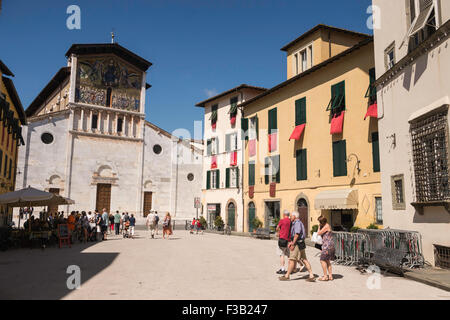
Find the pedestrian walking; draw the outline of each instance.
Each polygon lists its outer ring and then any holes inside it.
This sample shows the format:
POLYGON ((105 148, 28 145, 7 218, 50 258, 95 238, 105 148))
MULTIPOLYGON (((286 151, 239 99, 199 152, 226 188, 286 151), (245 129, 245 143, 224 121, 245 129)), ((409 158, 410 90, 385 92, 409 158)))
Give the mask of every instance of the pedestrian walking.
POLYGON ((323 270, 324 276, 318 279, 320 281, 332 281, 333 279, 331 261, 335 260, 335 247, 334 242, 332 236, 332 230, 330 226, 327 222, 327 219, 323 216, 318 217, 319 224, 318 235, 322 236, 322 249, 320 257, 320 262, 323 270))
POLYGON ((280 269, 275 273, 285 275, 287 272, 285 266, 285 256, 289 259, 290 253, 290 249, 289 251, 288 245, 290 238, 290 230, 291 226, 290 213, 288 210, 284 210, 283 215, 283 219, 280 220, 278 225, 276 231, 279 235, 278 245, 277 252, 280 257, 280 269))
POLYGON ((290 251, 289 260, 289 264, 287 273, 279 278, 279 280, 284 281, 290 280, 290 276, 294 271, 296 267, 296 263, 299 261, 302 261, 309 273, 307 281, 311 282, 315 282, 315 277, 312 271, 311 266, 307 259, 306 255, 306 251, 305 236, 306 236, 305 229, 303 223, 299 219, 299 213, 296 211, 294 211, 291 216, 291 220, 290 241, 288 245, 290 251))
POLYGON ((119 211, 116 211, 116 214, 114 216, 114 225, 115 235, 119 235, 120 231, 121 217, 119 211))
POLYGON ((84 237, 84 242, 86 243, 88 239, 88 236, 90 227, 89 220, 85 211, 82 211, 81 221, 81 225, 84 237))
POLYGON ((104 225, 103 221, 102 216, 98 210, 95 210, 95 214, 96 232, 96 239, 97 241, 102 240, 104 239, 103 230, 103 225, 104 225))
MULTIPOLYGON (((197 221, 194 217, 191 223, 190 230, 190 234, 193 234, 194 230, 194 228, 197 229, 197 221)), ((197 232, 198 234, 198 231, 197 232)))
POLYGON ((201 234, 203 234, 203 227, 201 222, 200 219, 197 219, 196 222, 196 233, 198 234, 200 230, 201 234))
POLYGON ((115 218, 114 220, 114 216, 115 215, 111 214, 109 216, 109 228, 110 226, 109 230, 111 234, 114 230, 115 222, 114 223, 115 218))
POLYGON ((109 221, 109 215, 106 209, 107 208, 103 208, 102 218, 103 224, 102 226, 103 240, 107 240, 107 233, 109 221))
POLYGON ((160 217, 159 219, 158 213, 159 212, 155 211, 155 232, 157 236, 158 234, 159 223, 160 217))
POLYGON ((155 230, 156 226, 155 219, 155 213, 152 211, 151 210, 148 216, 147 215, 147 220, 146 222, 148 230, 150 233, 151 238, 154 239, 155 235, 155 230))
POLYGON ((171 216, 169 212, 168 211, 163 221, 163 239, 166 239, 165 235, 166 237, 167 235, 167 241, 169 238, 169 236, 173 234, 172 230, 171 221, 171 216))
POLYGON ((132 215, 131 213, 131 217, 129 218, 129 222, 131 238, 134 239, 135 229, 136 220, 133 213, 132 215))

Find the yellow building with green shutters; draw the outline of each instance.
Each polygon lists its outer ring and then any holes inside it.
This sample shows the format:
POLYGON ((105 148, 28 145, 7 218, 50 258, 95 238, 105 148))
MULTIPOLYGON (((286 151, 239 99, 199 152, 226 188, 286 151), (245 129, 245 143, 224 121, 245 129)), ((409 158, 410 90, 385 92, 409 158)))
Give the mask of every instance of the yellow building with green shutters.
MULTIPOLYGON (((17 160, 18 150, 19 146, 26 144, 22 135, 22 125, 26 125, 26 116, 21 102, 11 78, 15 76, 4 63, 0 59, 0 194, 10 192, 15 190, 17 160)), ((11 219, 12 210, 2 206, 0 206, 0 226, 8 223, 11 219)))
POLYGON ((355 226, 365 228, 373 223, 382 226, 380 168, 378 137, 376 93, 371 84, 374 80, 373 38, 368 35, 323 25, 318 25, 281 49, 287 53, 287 80, 241 104, 244 116, 241 124, 245 142, 245 159, 243 168, 245 219, 244 231, 252 232, 254 228, 254 218, 258 218, 265 228, 274 228, 283 210, 299 211, 301 219, 309 233, 319 216, 324 215, 335 230, 348 230, 355 226))

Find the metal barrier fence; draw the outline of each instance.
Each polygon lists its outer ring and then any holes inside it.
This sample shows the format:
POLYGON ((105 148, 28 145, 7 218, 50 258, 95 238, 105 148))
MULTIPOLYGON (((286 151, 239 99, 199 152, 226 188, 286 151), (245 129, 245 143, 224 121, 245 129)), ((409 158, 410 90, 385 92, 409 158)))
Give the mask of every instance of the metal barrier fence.
POLYGON ((417 267, 423 267, 425 262, 422 250, 422 239, 419 232, 393 229, 374 230, 368 229, 360 229, 357 233, 341 232, 333 232, 336 252, 336 258, 335 263, 346 265, 365 264, 381 264, 394 267, 406 267, 410 268, 417 267), (394 265, 398 259, 399 266, 394 265))

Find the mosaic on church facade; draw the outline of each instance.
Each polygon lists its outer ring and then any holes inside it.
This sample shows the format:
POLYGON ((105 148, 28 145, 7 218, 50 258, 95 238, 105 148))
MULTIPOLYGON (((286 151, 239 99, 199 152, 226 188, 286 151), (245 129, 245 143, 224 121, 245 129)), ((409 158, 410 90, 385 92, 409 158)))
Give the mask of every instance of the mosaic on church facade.
POLYGON ((76 102, 84 103, 121 109, 132 111, 139 111, 140 107, 140 97, 142 78, 142 73, 124 63, 117 58, 112 56, 100 57, 83 58, 78 61, 78 65, 76 95, 76 102))

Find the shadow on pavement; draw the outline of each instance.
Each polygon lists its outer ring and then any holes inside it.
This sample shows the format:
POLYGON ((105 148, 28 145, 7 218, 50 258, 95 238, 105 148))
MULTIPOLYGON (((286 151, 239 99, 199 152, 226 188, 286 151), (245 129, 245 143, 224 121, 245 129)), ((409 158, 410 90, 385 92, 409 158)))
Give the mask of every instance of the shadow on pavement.
POLYGON ((25 299, 38 300, 54 300, 62 298, 71 292, 67 286, 68 278, 72 276, 73 272, 68 274, 67 270, 69 266, 74 265, 79 267, 81 271, 81 287, 86 282, 111 264, 117 257, 119 253, 83 253, 84 250, 98 243, 95 242, 84 244, 73 244, 71 248, 65 247, 60 249, 57 247, 51 247, 44 250, 38 249, 20 249, 3 252, 0 252, 0 299, 5 300, 25 299))

